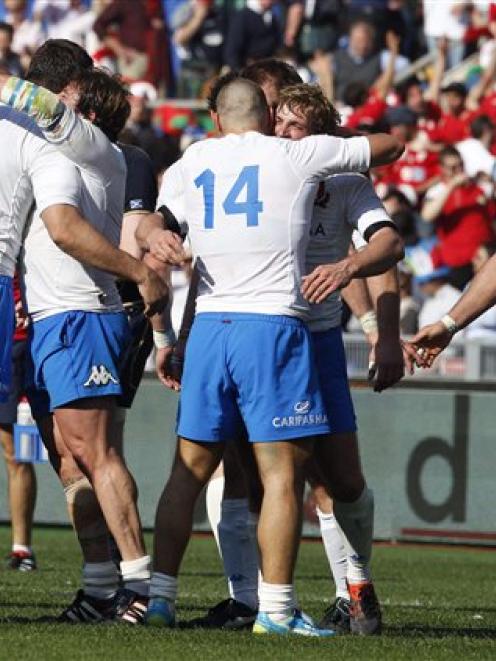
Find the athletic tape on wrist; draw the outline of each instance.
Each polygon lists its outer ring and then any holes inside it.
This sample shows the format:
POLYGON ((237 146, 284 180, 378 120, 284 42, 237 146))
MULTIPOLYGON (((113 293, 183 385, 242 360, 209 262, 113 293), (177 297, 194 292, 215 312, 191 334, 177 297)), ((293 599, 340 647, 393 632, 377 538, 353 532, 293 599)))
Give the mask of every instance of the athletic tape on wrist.
POLYGON ((32 117, 42 129, 52 129, 60 120, 64 112, 65 107, 55 94, 28 81, 12 76, 6 82, 0 96, 0 100, 11 107, 32 117))
POLYGON ((375 311, 371 310, 360 317, 359 320, 362 327, 364 333, 367 335, 378 332, 378 328, 377 319, 375 311))
POLYGON ((454 319, 448 314, 446 314, 440 320, 450 334, 453 335, 458 331, 458 328, 456 323, 454 319))
POLYGON ((157 349, 172 347, 176 342, 176 337, 173 328, 166 331, 162 330, 153 330, 153 338, 154 344, 157 349))

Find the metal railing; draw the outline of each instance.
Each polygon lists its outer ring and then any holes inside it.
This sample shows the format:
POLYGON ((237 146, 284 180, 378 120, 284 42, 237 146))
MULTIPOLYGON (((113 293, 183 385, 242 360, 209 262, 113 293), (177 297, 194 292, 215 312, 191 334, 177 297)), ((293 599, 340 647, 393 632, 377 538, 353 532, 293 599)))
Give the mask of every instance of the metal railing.
MULTIPOLYGON (((451 379, 473 381, 496 381, 496 339, 486 338, 469 339, 455 338, 448 348, 439 357, 431 370, 419 370, 412 376, 406 376, 407 379, 451 379)), ((351 333, 345 333, 343 337, 347 361, 349 378, 366 378, 368 373, 370 347, 362 335, 351 333)))

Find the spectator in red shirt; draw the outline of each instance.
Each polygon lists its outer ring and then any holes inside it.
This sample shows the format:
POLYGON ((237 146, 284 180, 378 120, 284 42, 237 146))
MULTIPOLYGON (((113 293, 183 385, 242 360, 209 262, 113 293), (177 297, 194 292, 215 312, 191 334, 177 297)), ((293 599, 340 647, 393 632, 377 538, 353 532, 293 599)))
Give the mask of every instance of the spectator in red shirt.
POLYGON ((418 136, 417 115, 409 108, 401 106, 394 108, 390 108, 386 114, 386 120, 390 128, 390 133, 396 137, 405 146, 405 150, 401 158, 390 165, 375 169, 374 173, 381 184, 393 185, 401 190, 414 205, 430 186, 438 179, 439 173, 438 158, 437 154, 427 150, 418 136))
POLYGON ((439 244, 434 250, 432 256, 435 266, 451 266, 450 282, 461 290, 473 276, 472 260, 477 250, 483 243, 494 239, 489 202, 483 190, 466 175, 460 153, 453 146, 448 146, 440 152, 441 180, 427 191, 421 213, 424 221, 435 223, 439 244))
POLYGON ((421 82, 416 76, 412 76, 396 88, 396 92, 400 103, 414 111, 417 115, 417 126, 419 133, 424 133, 427 138, 435 131, 442 114, 440 106, 433 100, 429 100, 430 90, 424 92, 421 82))
POLYGON ((444 111, 435 130, 431 132, 430 136, 433 141, 443 143, 447 145, 462 141, 470 136, 470 125, 474 117, 474 113, 466 108, 467 90, 464 84, 459 82, 454 82, 441 89, 441 105, 444 111))
POLYGON ((371 88, 358 81, 350 83, 344 90, 343 99, 344 103, 352 108, 352 112, 345 121, 346 126, 353 128, 372 126, 380 121, 388 108, 386 101, 387 96, 392 86, 395 70, 396 59, 399 52, 400 38, 396 33, 389 31, 386 36, 386 41, 389 53, 387 65, 384 71, 371 88))

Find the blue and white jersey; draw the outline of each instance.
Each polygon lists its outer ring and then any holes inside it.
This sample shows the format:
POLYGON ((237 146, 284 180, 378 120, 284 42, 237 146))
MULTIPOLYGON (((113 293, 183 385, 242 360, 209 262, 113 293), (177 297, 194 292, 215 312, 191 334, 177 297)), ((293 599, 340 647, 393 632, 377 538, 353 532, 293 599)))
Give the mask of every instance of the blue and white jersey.
POLYGON ((319 181, 336 172, 365 171, 370 161, 369 141, 365 138, 342 139, 328 136, 312 136, 296 141, 265 136, 255 131, 201 141, 188 148, 182 158, 165 173, 157 206, 165 204, 187 227, 200 278, 197 312, 250 312, 308 318, 309 306, 300 293, 301 280, 305 270, 305 255, 309 239, 313 205, 319 181))
MULTIPOLYGON (((306 273, 310 273, 319 265, 338 262, 346 257, 352 237, 358 236, 362 238, 362 246, 366 245, 366 241, 363 237, 374 224, 386 222, 393 224, 369 179, 361 174, 347 174, 332 175, 320 183, 314 205, 310 232, 311 236, 306 255, 306 273)), ((311 305, 309 326, 312 331, 324 331, 341 325, 341 298, 339 292, 335 292, 321 304, 311 305)))
POLYGON ((62 155, 52 146, 45 141, 41 133, 32 120, 8 107, 0 106, 0 152, 2 156, 0 163, 0 275, 13 277, 22 241, 24 230, 36 197, 37 208, 41 212, 53 204, 73 204, 77 193, 77 178, 75 185, 70 166, 62 155))
MULTIPOLYGON (((68 171, 75 171, 77 192, 73 205, 77 207, 83 217, 115 246, 119 246, 124 206, 125 183, 127 170, 122 151, 109 141, 100 129, 67 108, 56 131, 44 130, 44 136, 52 150, 56 150, 65 161, 68 171)), ((37 208, 24 245, 24 282, 28 311, 33 319, 37 320, 62 312, 73 310, 100 312, 113 312, 123 309, 113 275, 99 269, 83 264, 61 250, 51 239, 37 208)))

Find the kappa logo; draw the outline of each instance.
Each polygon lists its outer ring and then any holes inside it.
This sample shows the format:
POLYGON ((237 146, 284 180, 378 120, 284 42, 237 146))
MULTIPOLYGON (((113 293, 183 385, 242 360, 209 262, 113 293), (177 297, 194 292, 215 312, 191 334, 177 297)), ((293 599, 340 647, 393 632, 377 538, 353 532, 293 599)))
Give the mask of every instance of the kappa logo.
POLYGON ((90 375, 88 379, 84 384, 85 387, 89 387, 93 385, 98 386, 106 386, 110 382, 114 384, 118 384, 119 382, 111 373, 106 367, 106 366, 102 364, 98 366, 94 365, 92 366, 90 375))

